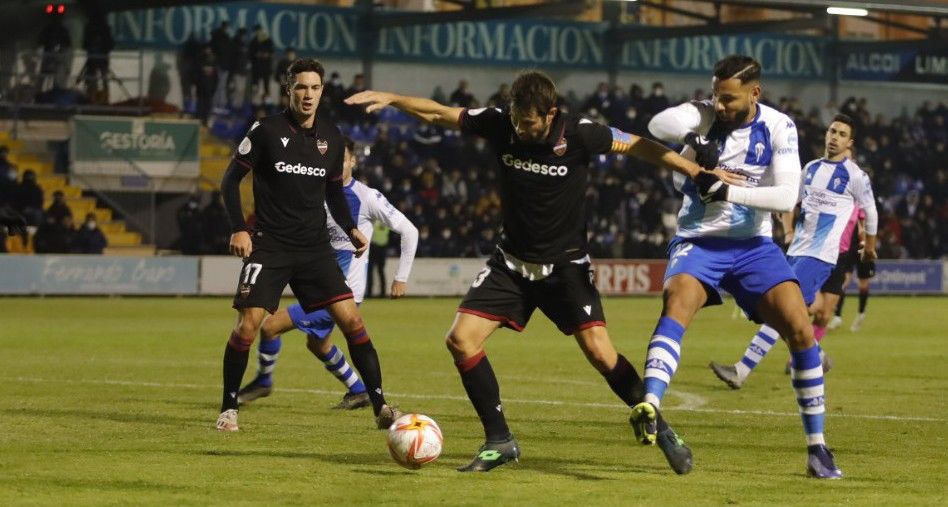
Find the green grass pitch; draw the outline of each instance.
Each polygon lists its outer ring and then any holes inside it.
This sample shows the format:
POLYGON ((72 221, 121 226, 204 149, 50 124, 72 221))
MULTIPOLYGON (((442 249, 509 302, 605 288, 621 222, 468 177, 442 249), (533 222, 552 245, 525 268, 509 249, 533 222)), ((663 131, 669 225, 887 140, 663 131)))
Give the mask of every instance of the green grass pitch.
MULTIPOLYGON (((418 472, 401 469, 388 457, 383 432, 374 429, 370 410, 341 413, 329 409, 342 395, 341 385, 310 356, 298 331, 286 335, 275 377, 275 394, 241 410, 239 434, 220 434, 213 428, 220 398, 221 357, 235 314, 226 298, 0 298, 0 505, 23 504, 48 505, 350 505, 718 505, 722 504, 819 505, 946 505, 948 368, 945 323, 946 298, 872 298, 868 317, 861 333, 847 331, 856 300, 848 301, 846 329, 830 332, 824 345, 836 364, 827 377, 827 437, 846 476, 842 481, 818 481, 805 478, 805 440, 788 378, 783 372, 786 350, 781 344, 740 391, 728 390, 707 368, 708 360, 736 361, 757 326, 731 317, 730 305, 702 311, 684 339, 682 364, 666 398, 666 417, 695 451, 695 470, 688 476, 673 475, 657 448, 634 444, 626 412, 598 374, 586 362, 572 338, 561 335, 539 312, 523 334, 502 329, 488 341, 487 350, 498 376, 509 422, 523 449, 521 461, 486 474, 459 474, 453 469, 470 459, 484 437, 442 340, 452 318, 457 299, 369 300, 363 307, 367 327, 380 354, 388 398, 406 410, 424 413, 438 420, 446 437, 443 457, 418 472)), ((610 332, 617 347, 640 369, 661 302, 657 298, 606 299, 610 332)), ((251 379, 256 368, 254 352, 244 381, 251 379)))

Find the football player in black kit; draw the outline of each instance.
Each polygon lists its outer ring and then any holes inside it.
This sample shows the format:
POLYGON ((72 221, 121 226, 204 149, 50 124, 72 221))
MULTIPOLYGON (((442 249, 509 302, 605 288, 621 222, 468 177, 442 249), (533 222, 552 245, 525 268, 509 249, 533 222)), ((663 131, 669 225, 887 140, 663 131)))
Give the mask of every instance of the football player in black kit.
MULTIPOLYGON (((426 122, 430 122, 486 138, 499 158, 503 225, 503 236, 494 254, 476 278, 459 308, 445 341, 453 357, 465 389, 484 426, 486 441, 470 463, 458 471, 487 471, 519 457, 520 447, 508 428, 502 408, 497 380, 483 349, 486 339, 501 325, 521 332, 537 307, 565 334, 574 336, 590 363, 601 373, 616 395, 631 408, 642 400, 645 386, 633 366, 614 347, 607 332, 599 294, 593 283, 587 244, 584 204, 591 158, 599 154, 621 153, 698 178, 703 187, 720 180, 741 184, 718 168, 710 173, 661 145, 556 109, 556 87, 549 77, 535 70, 521 73, 512 84, 509 111, 496 108, 467 109, 443 106, 431 100, 369 90, 354 95, 345 101, 351 105, 364 105, 369 113, 391 105, 426 122)), ((681 474, 691 470, 691 452, 658 413, 652 421, 634 421, 635 436, 644 444, 657 440, 674 471, 681 474), (649 433, 640 434, 638 427, 648 428, 649 433)))
POLYGON ((247 365, 249 350, 267 313, 277 310, 283 289, 289 284, 300 305, 308 312, 326 307, 345 335, 353 362, 366 385, 379 429, 386 429, 401 413, 386 403, 382 392, 378 357, 363 323, 329 240, 324 203, 338 224, 348 232, 359 256, 365 251, 368 243, 353 222, 343 191, 342 174, 344 151, 343 137, 334 124, 316 113, 323 88, 324 68, 316 59, 299 59, 289 66, 286 77, 289 108, 282 113, 266 117, 253 125, 238 147, 234 158, 224 175, 221 187, 232 228, 230 251, 244 260, 233 305, 240 316, 225 349, 223 364, 223 398, 217 425, 219 431, 237 431, 237 393, 247 365), (240 180, 252 170, 256 221, 253 229, 248 228, 242 213, 239 188, 240 180))

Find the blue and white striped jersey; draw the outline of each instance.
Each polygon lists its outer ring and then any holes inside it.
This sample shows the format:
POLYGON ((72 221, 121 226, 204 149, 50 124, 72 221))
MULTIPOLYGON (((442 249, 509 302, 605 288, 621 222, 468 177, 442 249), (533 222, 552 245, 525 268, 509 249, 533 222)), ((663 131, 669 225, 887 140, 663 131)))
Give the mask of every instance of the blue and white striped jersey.
POLYGON ((788 256, 807 256, 816 258, 832 264, 837 262, 841 238, 856 207, 867 210, 867 214, 875 215, 875 201, 869 176, 848 158, 838 162, 821 159, 815 160, 805 165, 800 191, 801 211, 795 225, 794 239, 787 252, 788 256))
MULTIPOLYGON (((417 245, 418 233, 413 224, 378 191, 354 179, 343 189, 354 221, 359 229, 370 243, 373 235, 375 222, 381 222, 402 236, 402 245, 400 261, 395 277, 397 281, 407 281, 413 262, 417 245)), ((333 219, 327 212, 329 234, 332 247, 337 251, 337 259, 358 304, 362 302, 366 288, 368 261, 368 252, 357 258, 353 253, 355 249, 348 236, 333 219)))
MULTIPOLYGON (((798 135, 794 122, 786 115, 770 107, 758 103, 755 117, 740 127, 717 138, 711 137, 719 146, 719 167, 747 177, 746 188, 775 186, 775 172, 780 171, 795 171, 799 175, 798 135)), ((744 239, 760 236, 772 237, 771 213, 767 211, 729 202, 702 203, 693 182, 682 174, 674 173, 675 188, 684 194, 682 207, 678 215, 678 236, 685 237, 711 236, 744 239)), ((715 111, 710 100, 692 102, 677 106, 674 115, 667 116, 669 120, 679 121, 698 134, 708 137, 715 119, 715 111)), ((689 146, 681 154, 693 160, 694 154, 689 146)), ((673 142, 682 142, 676 139, 664 139, 673 142)))

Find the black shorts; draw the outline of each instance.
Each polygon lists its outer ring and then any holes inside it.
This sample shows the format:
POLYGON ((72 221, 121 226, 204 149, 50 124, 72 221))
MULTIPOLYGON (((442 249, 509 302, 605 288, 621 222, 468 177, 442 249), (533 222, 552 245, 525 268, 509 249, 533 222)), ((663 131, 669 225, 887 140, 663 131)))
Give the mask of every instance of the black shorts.
POLYGON ((841 254, 836 265, 819 291, 840 296, 844 293, 845 276, 852 270, 852 265, 848 258, 848 252, 845 254, 841 254))
POLYGON ((283 291, 288 284, 301 306, 308 312, 318 310, 335 302, 353 297, 352 291, 348 286, 344 275, 338 265, 335 252, 328 243, 312 250, 287 250, 269 242, 259 242, 255 240, 251 254, 244 262, 238 278, 238 287, 233 303, 233 308, 263 308, 272 313, 278 309, 283 291))
POLYGON ((857 264, 857 277, 860 279, 869 279, 874 277, 876 272, 876 266, 874 261, 864 262, 860 260, 857 264))
POLYGON ((593 271, 589 263, 564 262, 555 266, 551 274, 542 280, 530 281, 507 268, 502 254, 498 250, 488 261, 486 267, 480 271, 457 311, 500 322, 505 326, 520 332, 525 328, 534 310, 538 308, 565 334, 569 335, 594 326, 605 326, 605 319, 599 293, 592 280, 593 271))

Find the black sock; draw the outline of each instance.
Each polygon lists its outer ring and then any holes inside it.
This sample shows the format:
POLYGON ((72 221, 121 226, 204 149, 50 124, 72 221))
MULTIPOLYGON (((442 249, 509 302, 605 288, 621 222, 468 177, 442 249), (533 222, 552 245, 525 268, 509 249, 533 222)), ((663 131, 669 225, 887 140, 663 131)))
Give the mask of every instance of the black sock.
MULTIPOLYGON (((617 396, 630 407, 632 407, 643 401, 645 393, 645 387, 642 380, 633 366, 627 360, 623 355, 619 354, 616 366, 604 376, 610 387, 617 396)), ((659 432, 669 427, 659 411, 657 415, 657 428, 659 432)))
POLYGON ((221 412, 231 409, 238 409, 237 397, 237 393, 248 363, 250 344, 241 341, 236 332, 233 332, 225 348, 223 363, 223 392, 221 408, 221 412))
POLYGON ((846 296, 846 292, 843 292, 840 296, 840 297, 835 310, 835 314, 837 317, 841 317, 842 311, 846 296))
POLYGON ((869 295, 869 290, 859 290, 859 313, 861 314, 865 313, 865 311, 869 295))
POLYGON ((502 410, 499 393, 499 386, 491 366, 483 351, 478 354, 461 362, 456 364, 460 374, 463 385, 483 425, 487 441, 504 441, 509 439, 511 435, 502 410))
POLYGON ((382 376, 377 352, 364 327, 360 328, 354 332, 345 335, 348 343, 349 354, 353 364, 361 377, 373 407, 374 414, 379 415, 382 405, 386 404, 382 388, 382 376))

